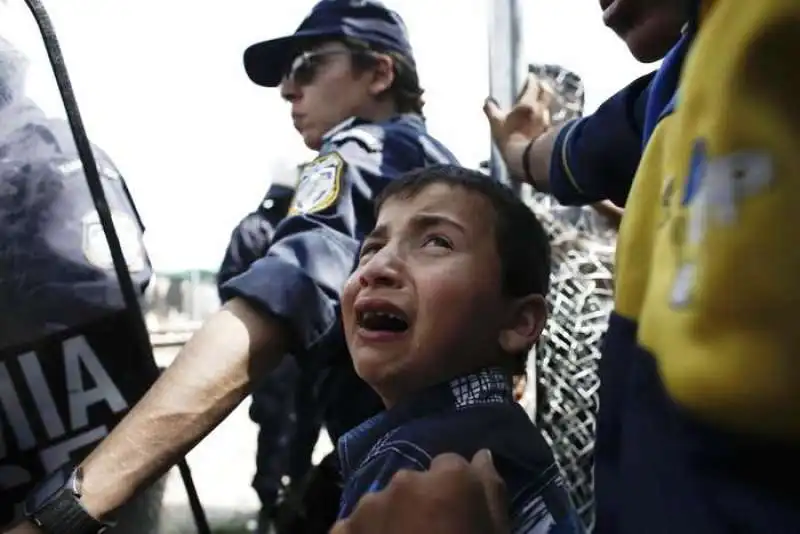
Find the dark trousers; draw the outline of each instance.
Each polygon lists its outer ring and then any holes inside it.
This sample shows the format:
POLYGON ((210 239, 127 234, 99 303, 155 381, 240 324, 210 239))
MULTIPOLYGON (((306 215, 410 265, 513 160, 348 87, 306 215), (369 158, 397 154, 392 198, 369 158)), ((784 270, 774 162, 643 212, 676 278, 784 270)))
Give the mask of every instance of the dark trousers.
POLYGON ((270 513, 286 476, 292 481, 299 481, 307 474, 311 466, 311 456, 321 428, 321 411, 315 392, 315 378, 311 372, 301 370, 293 356, 287 356, 279 366, 266 376, 253 393, 250 414, 251 419, 260 426, 256 460, 256 474, 252 483, 262 503, 263 512, 270 513))

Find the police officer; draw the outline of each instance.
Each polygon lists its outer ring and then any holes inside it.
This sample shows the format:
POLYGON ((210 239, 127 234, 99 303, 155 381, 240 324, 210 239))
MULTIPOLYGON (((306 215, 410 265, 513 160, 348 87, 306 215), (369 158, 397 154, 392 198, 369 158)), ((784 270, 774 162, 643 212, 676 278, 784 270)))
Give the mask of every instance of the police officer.
MULTIPOLYGON (((260 426, 257 445, 256 468, 253 484, 262 506, 259 516, 259 532, 266 532, 273 519, 275 505, 280 493, 288 493, 284 477, 288 477, 290 484, 300 482, 310 469, 312 452, 319 436, 322 415, 316 397, 316 377, 306 365, 302 373, 294 356, 289 355, 261 381, 253 392, 249 417, 260 426)), ((255 211, 245 216, 232 232, 231 238, 217 276, 218 288, 234 277, 246 271, 253 262, 265 255, 271 243, 276 228, 288 213, 298 177, 296 170, 274 176, 268 192, 255 211)))
POLYGON ((227 301, 194 336, 143 399, 77 469, 60 471, 29 496, 28 519, 15 532, 35 530, 34 523, 46 532, 95 532, 102 529, 111 512, 170 466, 221 421, 246 397, 254 380, 276 366, 289 350, 304 364, 319 364, 330 349, 322 346, 336 327, 339 292, 353 265, 360 238, 374 226, 372 199, 391 179, 408 170, 432 164, 455 163, 455 158, 425 131, 420 87, 405 27, 398 15, 376 2, 361 0, 326 0, 318 3, 293 35, 252 46, 245 54, 245 67, 252 81, 268 87, 280 87, 282 97, 291 104, 293 123, 308 147, 319 151, 319 157, 304 167, 288 216, 276 229, 270 249, 246 271, 223 285, 222 292, 227 301))
MULTIPOLYGON (((68 124, 61 120, 48 118, 38 106, 24 95, 28 59, 6 39, 0 37, 0 526, 9 524, 22 513, 16 506, 35 483, 65 463, 85 456, 145 390, 150 380, 145 354, 139 353, 114 268, 68 124)), ((151 276, 151 266, 142 243, 143 227, 122 177, 106 154, 94 147, 100 177, 136 288, 141 296, 151 276)), ((160 505, 162 486, 127 512, 138 516, 137 532, 146 532, 157 525, 141 521, 145 510, 152 518, 160 505)))

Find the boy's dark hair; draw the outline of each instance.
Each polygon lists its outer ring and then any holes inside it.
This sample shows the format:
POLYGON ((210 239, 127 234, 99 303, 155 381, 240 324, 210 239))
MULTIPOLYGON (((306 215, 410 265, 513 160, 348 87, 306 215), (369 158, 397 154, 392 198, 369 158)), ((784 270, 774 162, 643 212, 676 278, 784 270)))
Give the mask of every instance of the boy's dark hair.
MULTIPOLYGON (((492 206, 495 218, 496 242, 502 269, 502 289, 507 296, 518 297, 533 294, 548 295, 551 264, 551 254, 549 238, 541 224, 529 207, 509 188, 480 172, 453 165, 436 165, 412 171, 392 181, 385 187, 375 201, 375 217, 387 199, 398 197, 411 198, 428 186, 439 183, 462 188, 480 195, 487 199, 492 206)), ((527 353, 519 356, 515 372, 524 373, 527 353)))
POLYGON ((342 42, 353 52, 352 64, 357 73, 363 71, 374 66, 375 58, 370 52, 389 55, 393 60, 395 76, 394 82, 386 92, 386 96, 392 98, 399 113, 412 113, 423 116, 424 101, 422 97, 424 91, 421 87, 417 71, 399 54, 381 49, 363 42, 351 39, 346 39, 342 42))

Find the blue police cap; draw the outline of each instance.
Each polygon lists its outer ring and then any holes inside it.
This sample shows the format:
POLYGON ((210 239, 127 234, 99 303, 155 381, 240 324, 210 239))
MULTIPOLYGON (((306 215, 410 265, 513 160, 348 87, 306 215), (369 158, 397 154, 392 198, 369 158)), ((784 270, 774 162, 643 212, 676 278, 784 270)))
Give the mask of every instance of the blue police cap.
POLYGON ((385 7, 381 2, 373 0, 321 0, 292 35, 262 42, 250 46, 244 53, 244 65, 249 78, 256 84, 268 87, 275 87, 279 85, 294 55, 310 42, 327 38, 350 38, 401 55, 410 66, 415 66, 413 56, 405 25, 399 15, 385 7))

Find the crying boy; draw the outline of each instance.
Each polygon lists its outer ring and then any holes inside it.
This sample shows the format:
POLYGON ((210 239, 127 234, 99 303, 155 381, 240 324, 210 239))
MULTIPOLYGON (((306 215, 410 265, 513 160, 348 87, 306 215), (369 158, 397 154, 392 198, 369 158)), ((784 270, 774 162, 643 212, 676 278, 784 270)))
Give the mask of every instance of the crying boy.
POLYGON ((541 533, 577 533, 583 531, 552 454, 536 427, 513 398, 513 377, 524 372, 528 353, 543 329, 547 315, 545 299, 550 271, 550 252, 547 234, 529 208, 509 189, 478 172, 454 166, 440 166, 417 170, 390 183, 376 202, 377 224, 362 244, 357 267, 345 286, 342 298, 342 318, 348 346, 357 374, 379 394, 387 409, 344 435, 337 444, 345 483, 339 517, 348 517, 364 494, 382 489, 399 470, 427 470, 435 456, 448 452, 470 458, 481 449, 488 449, 508 491, 512 532, 541 533))

